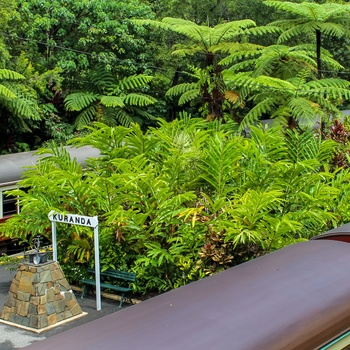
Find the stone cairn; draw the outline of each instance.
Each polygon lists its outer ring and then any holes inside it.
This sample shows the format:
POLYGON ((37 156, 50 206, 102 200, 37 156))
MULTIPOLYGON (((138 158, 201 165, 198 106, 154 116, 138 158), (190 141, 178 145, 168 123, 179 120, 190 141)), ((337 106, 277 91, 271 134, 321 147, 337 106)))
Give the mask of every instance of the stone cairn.
POLYGON ((66 279, 58 262, 51 261, 44 264, 36 265, 29 263, 24 263, 20 264, 12 283, 0 317, 6 323, 25 328, 33 329, 34 331, 57 325, 63 321, 75 319, 77 317, 85 315, 82 311, 69 284, 66 279))

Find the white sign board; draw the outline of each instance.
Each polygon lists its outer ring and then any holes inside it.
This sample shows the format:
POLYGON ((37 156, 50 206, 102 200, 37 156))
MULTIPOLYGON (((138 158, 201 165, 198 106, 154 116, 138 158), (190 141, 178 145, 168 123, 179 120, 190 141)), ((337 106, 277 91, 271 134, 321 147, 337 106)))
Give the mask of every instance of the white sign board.
POLYGON ((95 270, 96 292, 96 307, 98 311, 101 310, 101 299, 100 276, 100 268, 99 249, 98 226, 98 217, 96 216, 92 217, 74 214, 63 214, 55 211, 51 211, 48 215, 49 220, 52 222, 52 238, 53 256, 53 260, 57 262, 57 246, 56 223, 60 223, 76 225, 85 226, 89 227, 94 228, 94 239, 95 261, 95 270))
POLYGON ((98 218, 97 216, 91 217, 73 214, 63 214, 55 212, 56 211, 51 211, 48 216, 51 221, 77 225, 86 226, 94 228, 98 225, 98 218))

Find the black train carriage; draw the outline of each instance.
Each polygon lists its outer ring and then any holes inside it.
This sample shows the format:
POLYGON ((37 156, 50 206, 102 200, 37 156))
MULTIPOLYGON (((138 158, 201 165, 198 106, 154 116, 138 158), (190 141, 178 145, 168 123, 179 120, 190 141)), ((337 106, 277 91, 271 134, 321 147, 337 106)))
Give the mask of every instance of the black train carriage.
POLYGON ((350 229, 350 224, 321 235, 310 241, 295 244, 214 275, 153 298, 96 320, 74 328, 62 333, 38 342, 25 349, 32 350, 59 350, 64 349, 87 350, 109 350, 113 349, 128 350, 296 350, 320 349, 324 350, 347 349, 350 342, 349 330, 350 324, 350 245, 347 239, 340 240, 339 236, 348 237, 350 229))
MULTIPOLYGON (((34 165, 39 158, 34 151, 26 152, 4 155, 0 156, 0 223, 5 221, 18 211, 16 198, 4 195, 6 191, 16 188, 17 182, 21 179, 24 168, 23 167, 34 165)), ((99 156, 99 150, 88 146, 83 147, 79 148, 66 147, 72 158, 76 158, 79 163, 84 164, 87 158, 95 158, 99 156)), ((13 240, 3 237, 0 232, 0 253, 7 253, 9 254, 18 250, 18 240, 13 240)))

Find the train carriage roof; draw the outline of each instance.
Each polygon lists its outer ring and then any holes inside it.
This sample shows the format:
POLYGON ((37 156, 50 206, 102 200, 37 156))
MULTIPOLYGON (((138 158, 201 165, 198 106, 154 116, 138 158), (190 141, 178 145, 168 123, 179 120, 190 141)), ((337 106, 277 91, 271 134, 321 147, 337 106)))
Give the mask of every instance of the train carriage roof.
POLYGON ((350 326, 350 280, 349 276, 350 256, 350 244, 331 240, 312 240, 290 246, 193 283, 163 294, 115 313, 85 324, 31 345, 27 349, 44 350, 79 349, 90 350, 124 349, 133 350, 201 350, 205 349, 226 350, 271 350, 312 349, 342 332, 350 326))
MULTIPOLYGON (((29 152, 26 152, 10 154, 0 156, 0 185, 4 186, 7 184, 11 184, 15 183, 21 179, 23 171, 23 167, 27 166, 34 165, 39 158, 40 157, 33 151, 29 152)), ((76 158, 78 162, 83 163, 87 158, 92 157, 99 157, 99 150, 96 149, 89 146, 85 146, 80 148, 66 147, 72 158, 76 158)))

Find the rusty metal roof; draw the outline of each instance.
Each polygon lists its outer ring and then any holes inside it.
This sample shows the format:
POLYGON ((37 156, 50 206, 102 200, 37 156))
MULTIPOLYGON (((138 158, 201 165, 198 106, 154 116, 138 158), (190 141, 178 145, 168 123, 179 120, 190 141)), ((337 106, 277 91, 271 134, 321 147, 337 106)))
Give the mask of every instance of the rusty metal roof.
POLYGON ((350 244, 329 240, 313 240, 290 246, 199 281, 166 293, 102 318, 96 320, 34 344, 26 348, 34 350, 60 350, 64 349, 87 350, 127 349, 132 350, 204 350, 209 349, 226 350, 271 350, 312 349, 340 333, 350 326, 350 280, 349 276, 350 256, 350 244))

